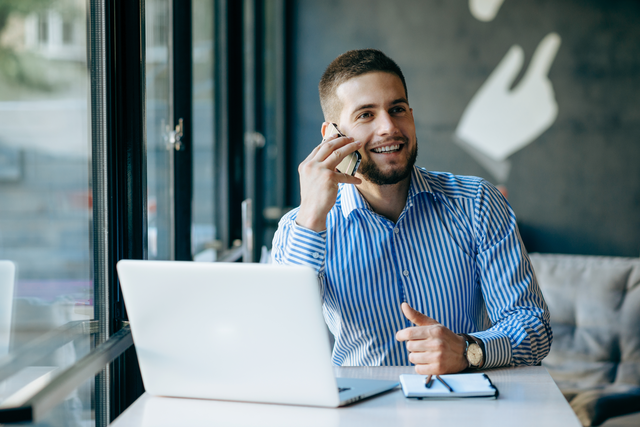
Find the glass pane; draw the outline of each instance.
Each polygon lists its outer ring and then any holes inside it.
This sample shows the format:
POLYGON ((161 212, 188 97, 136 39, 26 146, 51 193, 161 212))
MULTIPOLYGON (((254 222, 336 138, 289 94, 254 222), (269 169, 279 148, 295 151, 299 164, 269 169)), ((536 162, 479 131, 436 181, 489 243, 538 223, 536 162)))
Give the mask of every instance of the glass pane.
POLYGON ((169 10, 170 2, 166 0, 147 0, 145 4, 146 22, 146 91, 147 173, 148 201, 148 251, 149 259, 172 259, 171 228, 171 213, 169 199, 169 173, 171 160, 168 145, 168 134, 170 123, 170 85, 169 55, 170 19, 169 10))
MULTIPOLYGON (((262 179, 257 183, 258 191, 262 193, 264 207, 261 214, 256 213, 258 220, 262 221, 260 229, 263 233, 256 236, 256 244, 271 249, 271 244, 279 220, 284 212, 284 156, 285 145, 284 140, 284 80, 282 75, 284 71, 284 60, 282 56, 284 31, 282 17, 278 15, 283 13, 276 2, 269 2, 265 4, 264 17, 264 40, 263 115, 263 120, 265 143, 262 154, 263 164, 263 172, 262 179)), ((264 249, 262 261, 269 261, 264 259, 264 249)))
POLYGON ((216 249, 220 249, 216 243, 217 237, 214 216, 215 163, 214 138, 215 127, 214 110, 214 2, 210 0, 193 0, 192 7, 193 73, 193 173, 194 185, 192 223, 192 253, 195 261, 216 261, 216 249))
MULTIPOLYGON (((0 365, 9 362, 6 354, 20 352, 27 343, 72 321, 87 321, 93 318, 92 257, 91 235, 92 195, 90 183, 90 140, 88 130, 88 98, 89 84, 86 55, 86 2, 79 0, 2 1, 0 12, 0 365)), ((0 401, 6 403, 18 397, 15 393, 38 381, 44 381, 89 352, 90 336, 80 333, 76 339, 52 351, 35 353, 39 358, 7 378, 0 378, 0 401)), ((92 425, 91 388, 85 387, 68 398, 48 425, 92 425)))

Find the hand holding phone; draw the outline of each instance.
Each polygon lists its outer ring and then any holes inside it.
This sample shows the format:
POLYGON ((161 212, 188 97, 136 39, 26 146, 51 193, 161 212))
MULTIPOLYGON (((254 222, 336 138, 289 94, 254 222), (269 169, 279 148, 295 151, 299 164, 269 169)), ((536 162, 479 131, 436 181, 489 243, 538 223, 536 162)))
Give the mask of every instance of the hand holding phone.
POLYGON ((361 179, 353 175, 357 168, 360 161, 360 154, 350 155, 351 159, 344 162, 345 152, 351 153, 362 147, 363 143, 344 136, 335 125, 325 122, 322 130, 324 137, 323 142, 316 146, 303 162, 299 166, 301 203, 296 219, 297 224, 313 231, 320 232, 326 229, 326 218, 329 212, 335 205, 340 183, 358 185, 362 183, 361 179))
MULTIPOLYGON (((354 176, 356 172, 361 161, 361 155, 357 150, 344 158, 339 164, 336 168, 338 171, 344 173, 348 175, 354 176)), ((330 123, 327 128, 324 137, 323 142, 327 140, 331 136, 337 134, 342 137, 346 136, 340 131, 335 123, 330 123)))

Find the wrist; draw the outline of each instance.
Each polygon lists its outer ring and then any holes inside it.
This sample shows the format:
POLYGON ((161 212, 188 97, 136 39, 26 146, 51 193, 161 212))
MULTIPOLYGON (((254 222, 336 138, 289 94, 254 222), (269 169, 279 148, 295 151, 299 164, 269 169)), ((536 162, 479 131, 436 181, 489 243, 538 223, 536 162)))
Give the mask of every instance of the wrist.
POLYGON ((460 345, 461 351, 459 354, 460 364, 460 368, 457 372, 461 372, 469 368, 469 363, 466 357, 467 349, 468 344, 463 336, 459 334, 456 334, 457 336, 460 340, 460 345))
POLYGON ((295 219, 296 224, 300 226, 319 233, 326 230, 326 214, 322 217, 315 215, 309 215, 301 208, 297 215, 295 219))

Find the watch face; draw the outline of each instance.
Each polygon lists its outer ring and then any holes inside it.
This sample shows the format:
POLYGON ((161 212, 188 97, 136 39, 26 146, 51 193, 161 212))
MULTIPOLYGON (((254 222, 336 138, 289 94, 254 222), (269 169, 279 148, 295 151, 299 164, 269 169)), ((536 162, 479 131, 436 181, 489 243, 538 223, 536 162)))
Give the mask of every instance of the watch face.
POLYGON ((471 343, 468 348, 467 353, 467 358, 469 362, 473 367, 477 367, 482 364, 483 358, 482 350, 477 343, 471 343))

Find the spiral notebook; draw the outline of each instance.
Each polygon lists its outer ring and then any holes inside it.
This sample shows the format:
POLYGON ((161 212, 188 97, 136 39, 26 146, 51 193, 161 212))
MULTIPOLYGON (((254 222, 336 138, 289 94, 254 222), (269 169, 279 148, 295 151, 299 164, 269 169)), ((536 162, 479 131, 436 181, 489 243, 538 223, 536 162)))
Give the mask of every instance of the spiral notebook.
POLYGON ((426 381, 429 376, 406 374, 400 375, 400 381, 404 395, 408 398, 436 398, 440 399, 457 398, 497 398, 499 394, 498 390, 493 384, 488 376, 483 373, 465 373, 459 374, 440 375, 440 378, 446 383, 444 384, 433 376, 433 380, 430 388, 426 387, 426 381))

